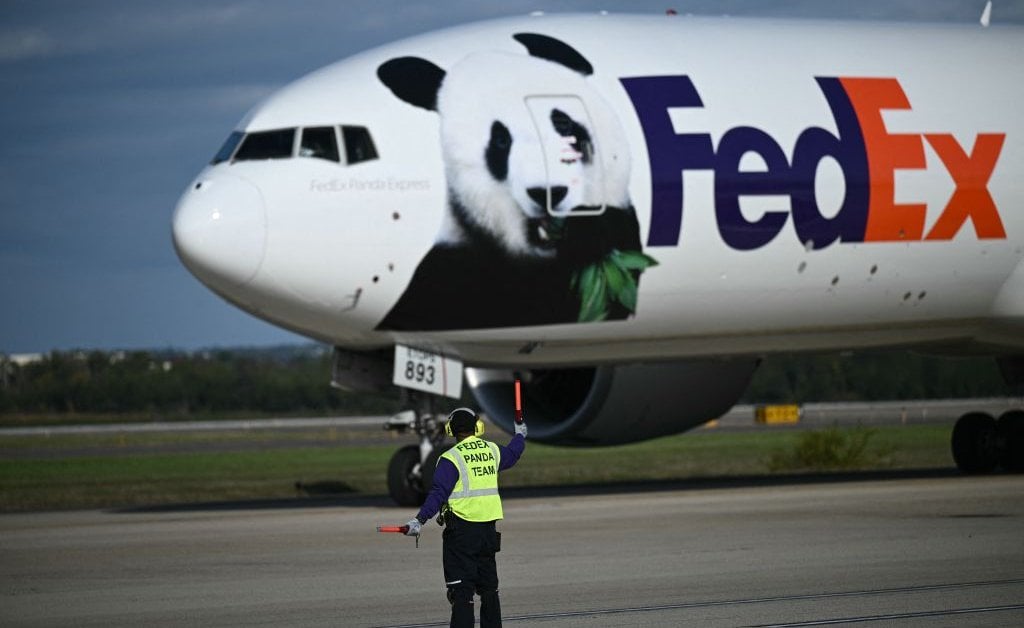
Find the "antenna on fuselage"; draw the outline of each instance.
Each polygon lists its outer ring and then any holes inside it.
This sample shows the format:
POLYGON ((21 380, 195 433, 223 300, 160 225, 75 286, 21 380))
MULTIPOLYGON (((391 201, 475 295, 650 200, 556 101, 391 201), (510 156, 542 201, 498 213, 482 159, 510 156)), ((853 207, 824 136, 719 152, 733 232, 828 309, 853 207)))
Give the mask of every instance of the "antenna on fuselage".
POLYGON ((991 20, 992 0, 988 0, 981 16, 980 21, 980 25, 987 28, 990 24, 991 20))

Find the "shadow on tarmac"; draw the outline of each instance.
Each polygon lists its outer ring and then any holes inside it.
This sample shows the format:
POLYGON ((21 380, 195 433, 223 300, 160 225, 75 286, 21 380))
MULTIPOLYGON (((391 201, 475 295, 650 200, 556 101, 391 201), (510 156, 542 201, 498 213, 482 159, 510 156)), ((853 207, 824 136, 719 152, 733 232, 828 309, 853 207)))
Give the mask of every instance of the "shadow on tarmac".
MULTIPOLYGON (((668 480, 633 481, 592 484, 531 487, 509 487, 501 489, 503 499, 538 498, 554 498, 668 491, 694 491, 859 482, 873 482, 914 479, 954 478, 963 476, 955 467, 940 468, 762 475, 721 476, 668 480)), ((174 513, 258 510, 278 510, 345 507, 388 508, 397 507, 387 495, 331 494, 319 494, 315 491, 302 491, 305 487, 297 485, 297 490, 307 493, 292 498, 262 499, 154 505, 110 509, 105 512, 116 514, 174 513)))

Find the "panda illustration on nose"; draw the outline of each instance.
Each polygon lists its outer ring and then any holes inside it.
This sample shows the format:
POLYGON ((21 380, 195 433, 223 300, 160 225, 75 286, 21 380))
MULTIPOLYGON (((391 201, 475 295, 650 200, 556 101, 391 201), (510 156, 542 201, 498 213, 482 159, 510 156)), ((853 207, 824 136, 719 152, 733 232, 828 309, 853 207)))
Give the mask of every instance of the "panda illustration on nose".
POLYGON ((449 204, 433 247, 420 262, 405 292, 377 327, 383 330, 437 330, 511 327, 626 319, 635 313, 638 282, 643 270, 657 263, 641 251, 638 222, 628 194, 630 157, 624 132, 610 107, 587 81, 594 68, 572 47, 546 35, 522 33, 513 36, 530 54, 480 52, 467 55, 447 71, 420 57, 399 57, 380 65, 377 76, 401 101, 438 113, 449 204))

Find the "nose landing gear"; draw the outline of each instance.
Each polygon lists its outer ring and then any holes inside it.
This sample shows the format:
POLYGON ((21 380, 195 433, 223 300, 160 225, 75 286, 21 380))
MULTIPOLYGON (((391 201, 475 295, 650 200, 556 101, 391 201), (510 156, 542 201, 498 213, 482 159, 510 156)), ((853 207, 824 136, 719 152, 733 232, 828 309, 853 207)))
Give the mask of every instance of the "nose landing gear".
POLYGON ((413 431, 419 439, 419 445, 411 444, 398 449, 390 460, 387 473, 387 481, 389 494, 396 504, 407 507, 415 507, 422 504, 430 490, 438 458, 443 450, 439 447, 445 438, 443 422, 434 412, 433 395, 407 391, 407 401, 415 407, 392 416, 385 424, 383 428, 401 433, 413 431))

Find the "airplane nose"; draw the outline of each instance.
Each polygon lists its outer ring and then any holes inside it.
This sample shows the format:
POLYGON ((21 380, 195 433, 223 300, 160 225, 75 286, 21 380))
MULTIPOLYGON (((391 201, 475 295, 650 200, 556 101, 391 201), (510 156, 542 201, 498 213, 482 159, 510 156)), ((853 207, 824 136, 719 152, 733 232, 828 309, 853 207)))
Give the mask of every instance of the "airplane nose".
POLYGON ((200 279, 212 287, 229 288, 244 285, 253 279, 262 264, 266 242, 266 213, 263 198, 258 188, 246 180, 221 173, 217 176, 198 180, 183 195, 174 212, 172 232, 175 247, 184 264, 200 279))

